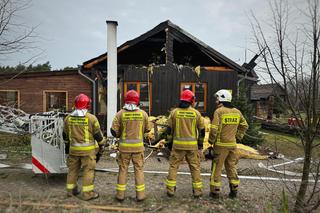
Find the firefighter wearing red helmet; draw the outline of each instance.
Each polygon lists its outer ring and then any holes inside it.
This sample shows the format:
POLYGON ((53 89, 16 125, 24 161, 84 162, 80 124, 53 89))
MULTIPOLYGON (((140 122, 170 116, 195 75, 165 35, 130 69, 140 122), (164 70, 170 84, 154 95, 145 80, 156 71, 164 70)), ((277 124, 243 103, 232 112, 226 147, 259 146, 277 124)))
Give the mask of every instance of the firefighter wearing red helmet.
POLYGON ((176 188, 176 183, 177 171, 181 162, 185 158, 189 166, 191 173, 192 178, 193 194, 196 198, 202 196, 202 188, 203 186, 200 175, 200 160, 198 152, 198 149, 202 149, 203 145, 203 141, 205 134, 205 129, 203 120, 200 112, 193 108, 195 97, 192 91, 188 90, 184 90, 181 95, 180 100, 179 107, 171 111, 168 121, 169 128, 168 129, 173 138, 172 147, 171 153, 169 161, 170 164, 169 171, 166 182, 167 194, 169 197, 174 196, 176 188))
POLYGON ((139 108, 139 104, 140 100, 139 95, 136 91, 131 90, 126 93, 125 100, 125 104, 123 108, 116 115, 112 123, 111 132, 114 137, 120 138, 119 143, 119 153, 118 160, 119 168, 118 179, 116 187, 116 200, 123 201, 125 197, 125 193, 127 185, 127 181, 128 167, 131 160, 134 166, 135 176, 135 183, 136 195, 137 201, 141 201, 145 199, 145 189, 143 168, 144 166, 144 146, 143 139, 144 133, 149 131, 148 121, 148 117, 147 113, 139 108))
POLYGON ((214 198, 218 198, 219 196, 221 185, 221 172, 224 164, 226 170, 227 176, 229 180, 229 184, 230 190, 229 197, 233 198, 237 197, 238 188, 240 181, 237 174, 237 170, 236 165, 238 161, 238 157, 236 153, 236 141, 242 139, 245 133, 248 128, 248 124, 240 111, 232 106, 231 102, 232 100, 232 93, 228 90, 223 89, 216 92, 216 99, 217 109, 215 110, 211 126, 210 125, 209 143, 213 144, 214 148, 214 153, 212 163, 212 174, 210 180, 210 196, 214 198))
POLYGON ((72 113, 65 118, 64 125, 63 137, 65 141, 66 154, 69 154, 67 161, 68 171, 66 189, 67 187, 67 195, 70 196, 79 194, 77 185, 77 181, 81 167, 83 168, 82 189, 81 199, 88 200, 98 198, 99 194, 94 191, 94 172, 96 164, 96 152, 97 148, 103 149, 105 141, 101 131, 99 122, 95 116, 87 111, 90 107, 91 99, 84 94, 79 94, 75 99, 74 105, 75 109, 72 113))

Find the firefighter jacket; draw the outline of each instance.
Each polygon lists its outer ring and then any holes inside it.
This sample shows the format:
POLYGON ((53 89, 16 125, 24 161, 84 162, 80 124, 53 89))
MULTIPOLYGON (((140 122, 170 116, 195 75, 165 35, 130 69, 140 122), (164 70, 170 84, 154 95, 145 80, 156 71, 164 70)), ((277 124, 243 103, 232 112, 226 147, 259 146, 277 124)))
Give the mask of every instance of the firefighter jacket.
POLYGON ((84 116, 75 116, 69 115, 65 118, 64 123, 63 137, 66 142, 66 146, 70 146, 69 149, 70 155, 81 156, 85 156, 94 155, 97 148, 104 143, 103 136, 101 131, 99 122, 95 116, 87 112, 84 116))
POLYGON ((144 151, 144 142, 143 144, 144 133, 149 131, 148 116, 146 112, 140 109, 135 110, 131 111, 125 109, 121 109, 116 115, 113 121, 112 125, 111 130, 115 132, 115 137, 120 138, 119 143, 119 151, 126 153, 135 153, 144 151))
POLYGON ((248 128, 248 124, 242 114, 238 109, 234 108, 228 108, 223 106, 219 106, 214 113, 214 114, 211 126, 210 125, 209 143, 213 144, 216 146, 230 147, 232 148, 236 147, 236 141, 242 139, 245 133, 248 128))
POLYGON ((191 107, 187 108, 177 108, 171 111, 168 121, 168 124, 171 129, 171 133, 173 138, 173 149, 182 150, 198 150, 198 141, 199 133, 204 127, 204 123, 200 112, 195 109, 191 107))

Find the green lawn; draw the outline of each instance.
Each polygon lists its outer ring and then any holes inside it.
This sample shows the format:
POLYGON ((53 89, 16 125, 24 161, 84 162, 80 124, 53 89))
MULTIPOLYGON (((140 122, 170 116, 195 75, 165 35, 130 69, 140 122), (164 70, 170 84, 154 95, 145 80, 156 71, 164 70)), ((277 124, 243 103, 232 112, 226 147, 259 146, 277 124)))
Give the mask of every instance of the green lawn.
MULTIPOLYGON (((298 136, 281 133, 275 131, 265 130, 261 130, 262 133, 264 133, 264 139, 265 139, 262 145, 262 147, 267 147, 273 150, 283 154, 288 157, 302 157, 304 154, 303 148, 299 138, 297 137, 298 136)), ((314 149, 313 157, 320 157, 320 148, 318 145, 318 147, 314 149)), ((320 138, 316 138, 314 143, 319 145, 320 141, 320 138)))

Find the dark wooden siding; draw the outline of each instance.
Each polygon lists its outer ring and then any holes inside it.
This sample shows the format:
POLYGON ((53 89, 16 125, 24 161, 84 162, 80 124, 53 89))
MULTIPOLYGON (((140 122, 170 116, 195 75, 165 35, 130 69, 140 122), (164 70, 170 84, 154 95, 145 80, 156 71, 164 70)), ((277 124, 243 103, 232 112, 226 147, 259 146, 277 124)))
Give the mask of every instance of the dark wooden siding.
MULTIPOLYGON (((207 83, 207 111, 203 114, 211 117, 215 107, 214 93, 220 89, 232 89, 234 94, 236 94, 237 72, 233 71, 206 71, 205 69, 201 69, 200 77, 198 77, 191 67, 186 67, 178 68, 178 66, 170 64, 153 67, 153 72, 150 76, 150 80, 152 83, 152 115, 156 116, 159 115, 167 115, 171 108, 177 106, 179 101, 180 89, 180 82, 192 82, 207 83)), ((133 66, 129 66, 124 70, 123 81, 125 82, 134 81, 147 82, 147 68, 137 68, 133 66)))

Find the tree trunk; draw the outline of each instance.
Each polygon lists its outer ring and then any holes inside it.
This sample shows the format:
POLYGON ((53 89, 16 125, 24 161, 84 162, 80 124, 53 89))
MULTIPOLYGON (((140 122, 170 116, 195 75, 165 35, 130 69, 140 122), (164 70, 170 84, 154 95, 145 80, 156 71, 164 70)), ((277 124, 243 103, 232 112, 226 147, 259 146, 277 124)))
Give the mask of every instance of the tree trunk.
POLYGON ((303 172, 301 180, 301 182, 298 193, 297 194, 296 200, 294 208, 294 212, 299 213, 305 212, 304 211, 304 203, 309 182, 309 178, 311 163, 312 142, 309 137, 306 137, 305 140, 306 144, 305 145, 305 157, 303 167, 303 172))

